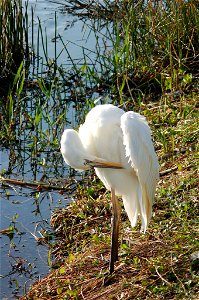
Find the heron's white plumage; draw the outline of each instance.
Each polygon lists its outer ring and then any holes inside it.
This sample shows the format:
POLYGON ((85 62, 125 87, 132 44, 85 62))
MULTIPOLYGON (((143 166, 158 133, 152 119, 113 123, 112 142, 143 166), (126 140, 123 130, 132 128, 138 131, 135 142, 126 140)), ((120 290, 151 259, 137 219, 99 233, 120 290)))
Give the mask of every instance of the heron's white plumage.
POLYGON ((92 160, 101 160, 123 164, 123 169, 99 168, 95 168, 96 174, 102 181, 108 190, 114 189, 117 195, 122 197, 125 209, 127 213, 132 226, 136 225, 138 213, 140 214, 142 222, 142 229, 145 231, 151 216, 152 205, 154 197, 156 184, 159 177, 159 168, 158 161, 151 138, 151 132, 144 116, 134 112, 130 111, 126 113, 121 109, 110 104, 98 105, 91 110, 86 117, 84 124, 80 126, 78 133, 72 130, 66 129, 63 134, 61 142, 61 151, 66 163, 77 169, 86 169, 85 163, 85 159, 92 160))
POLYGON ((137 113, 131 111, 124 114, 121 118, 121 126, 123 133, 123 140, 126 151, 126 155, 129 159, 129 162, 135 171, 139 181, 141 198, 139 196, 140 203, 140 207, 142 222, 143 229, 146 230, 147 224, 151 217, 152 207, 157 181, 159 177, 159 166, 157 156, 156 156, 151 138, 151 131, 145 118, 145 117, 137 113))
POLYGON ((84 165, 85 159, 90 158, 90 157, 85 150, 77 132, 72 129, 68 129, 64 131, 64 132, 61 139, 61 152, 63 156, 65 163, 78 170, 86 170, 86 166, 84 165))

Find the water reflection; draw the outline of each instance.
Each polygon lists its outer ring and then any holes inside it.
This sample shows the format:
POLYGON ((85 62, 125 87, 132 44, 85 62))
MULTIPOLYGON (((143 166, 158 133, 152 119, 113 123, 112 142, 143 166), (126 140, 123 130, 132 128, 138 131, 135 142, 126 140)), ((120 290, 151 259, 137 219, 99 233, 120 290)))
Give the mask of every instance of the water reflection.
POLYGON ((67 201, 64 197, 57 193, 51 192, 34 192, 30 189, 17 187, 11 184, 9 188, 1 188, 1 210, 2 214, 1 219, 1 229, 10 230, 10 233, 1 235, 1 244, 0 248, 1 254, 1 279, 2 291, 0 295, 11 298, 11 291, 15 296, 21 294, 26 283, 28 286, 37 279, 48 273, 50 265, 47 259, 49 249, 43 245, 39 244, 35 237, 41 237, 46 233, 51 233, 51 229, 49 225, 50 219, 51 211, 57 207, 61 207, 66 205, 67 201))
MULTIPOLYGON (((29 18, 31 31, 29 32, 31 41, 32 34, 34 36, 33 43, 34 52, 43 59, 43 64, 45 61, 45 52, 47 53, 47 57, 51 59, 56 59, 57 65, 72 66, 72 61, 79 65, 83 65, 86 57, 89 65, 89 60, 92 65, 100 64, 97 58, 99 54, 98 52, 108 51, 112 46, 112 39, 108 40, 107 37, 110 36, 110 29, 111 31, 110 20, 108 26, 106 21, 91 19, 87 17, 82 19, 68 13, 65 7, 66 2, 61 0, 57 2, 49 1, 45 1, 29 0, 28 11, 29 16, 33 15, 33 21, 29 18), (38 29, 38 24, 41 24, 41 30, 38 29), (44 44, 42 41, 42 35, 44 40, 44 44)), ((26 1, 23 0, 25 6, 26 1)))
MULTIPOLYGON (((38 240, 46 236, 51 237, 50 217, 52 210, 58 207, 65 207, 70 200, 70 196, 64 195, 51 191, 50 188, 45 191, 37 188, 37 185, 31 189, 24 187, 18 187, 13 180, 22 181, 26 183, 36 180, 47 184, 61 187, 67 185, 67 177, 72 174, 63 164, 58 144, 59 139, 56 135, 56 145, 53 144, 54 138, 52 133, 53 129, 49 128, 49 124, 46 123, 43 130, 38 131, 33 131, 28 128, 24 129, 21 135, 16 131, 16 136, 19 143, 10 144, 9 150, 2 147, 0 169, 4 177, 12 179, 10 182, 4 182, 0 190, 0 204, 1 212, 0 227, 1 233, 0 238, 1 268, 0 272, 1 276, 0 282, 1 286, 1 295, 10 299, 19 295, 23 294, 25 286, 27 287, 36 280, 48 273, 50 266, 50 261, 48 261, 48 252, 50 248, 45 243, 39 244, 38 240), (50 132, 47 139, 44 135, 46 130, 50 132), (36 141, 33 140, 37 137, 36 141)), ((27 111, 31 115, 31 111, 27 111)), ((60 135, 62 128, 59 132, 60 135)))

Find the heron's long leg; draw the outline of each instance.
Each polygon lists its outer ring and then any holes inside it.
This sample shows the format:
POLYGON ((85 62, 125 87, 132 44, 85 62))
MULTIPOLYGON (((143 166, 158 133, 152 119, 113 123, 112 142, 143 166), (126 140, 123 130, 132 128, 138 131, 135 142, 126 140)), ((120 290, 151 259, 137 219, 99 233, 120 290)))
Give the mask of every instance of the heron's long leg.
POLYGON ((112 227, 112 231, 111 248, 111 252, 109 269, 110 275, 114 270, 114 262, 118 260, 118 244, 119 226, 120 216, 121 212, 120 211, 120 206, 117 197, 116 197, 114 189, 111 189, 111 197, 113 213, 112 227))

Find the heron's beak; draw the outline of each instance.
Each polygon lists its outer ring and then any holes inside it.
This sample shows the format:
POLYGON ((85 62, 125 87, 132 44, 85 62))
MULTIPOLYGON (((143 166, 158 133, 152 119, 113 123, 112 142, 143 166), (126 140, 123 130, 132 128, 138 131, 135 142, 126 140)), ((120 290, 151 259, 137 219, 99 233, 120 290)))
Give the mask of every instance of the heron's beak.
POLYGON ((107 168, 118 169, 122 169, 124 168, 121 163, 117 163, 109 161, 103 160, 91 160, 85 159, 85 165, 89 165, 90 167, 99 168, 107 168))

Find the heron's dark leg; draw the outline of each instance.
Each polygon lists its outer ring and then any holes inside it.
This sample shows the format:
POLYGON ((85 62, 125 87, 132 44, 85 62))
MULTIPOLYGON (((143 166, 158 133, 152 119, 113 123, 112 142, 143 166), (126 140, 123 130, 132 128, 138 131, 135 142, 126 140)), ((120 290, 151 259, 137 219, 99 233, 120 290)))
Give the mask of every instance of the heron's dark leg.
POLYGON ((116 197, 114 189, 111 189, 111 197, 113 213, 112 226, 112 231, 111 248, 111 252, 110 259, 109 270, 110 274, 113 273, 114 269, 114 261, 115 263, 118 259, 118 244, 119 226, 120 216, 121 212, 120 211, 120 206, 117 197, 116 197))

